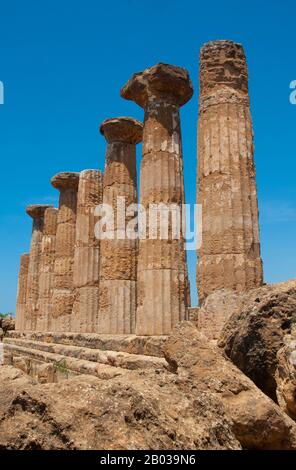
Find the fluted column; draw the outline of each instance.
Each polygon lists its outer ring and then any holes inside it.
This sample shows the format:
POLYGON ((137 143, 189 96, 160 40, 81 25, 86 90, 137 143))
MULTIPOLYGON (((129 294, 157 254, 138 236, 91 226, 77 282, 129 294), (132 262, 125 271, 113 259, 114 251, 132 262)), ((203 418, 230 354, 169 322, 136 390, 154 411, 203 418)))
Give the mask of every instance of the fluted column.
POLYGON ((51 206, 45 205, 29 205, 26 210, 27 214, 33 219, 32 236, 31 238, 30 255, 28 270, 26 305, 26 309, 24 330, 35 331, 38 311, 39 281, 40 260, 41 254, 41 247, 43 234, 44 220, 44 214, 46 209, 51 206))
MULTIPOLYGON (((143 142, 140 182, 140 202, 145 209, 148 217, 150 205, 167 204, 169 209, 181 212, 181 208, 184 201, 183 166, 179 108, 191 98, 193 91, 187 71, 181 68, 164 64, 159 64, 140 73, 134 75, 121 91, 121 96, 134 101, 145 110, 143 142)), ((171 218, 169 221, 169 239, 162 239, 159 228, 153 236, 149 236, 151 221, 151 217, 147 224, 147 239, 141 239, 139 243, 138 272, 138 290, 136 330, 137 335, 156 335, 169 334, 175 324, 187 317, 186 306, 187 300, 186 261, 183 238, 173 239, 171 218)), ((159 211, 162 217, 168 211, 164 209, 159 211)))
MULTIPOLYGON (((116 231, 121 228, 117 222, 117 202, 124 204, 126 209, 132 204, 137 204, 136 163, 136 144, 141 142, 143 125, 135 119, 124 117, 105 120, 102 124, 100 130, 108 142, 106 156, 103 196, 103 203, 113 207, 115 239, 101 239, 100 288, 99 333, 125 334, 134 333, 135 329, 136 303, 137 250, 138 243, 136 239, 123 238, 117 237, 116 231)), ((123 222, 127 225, 131 217, 124 215, 123 222)))
POLYGON ((80 173, 79 181, 77 211, 76 232, 74 263, 74 278, 75 298, 72 316, 72 332, 96 332, 98 328, 99 294, 99 270, 100 242, 95 236, 95 227, 97 220, 95 213, 95 207, 102 203, 103 179, 103 174, 97 170, 85 170, 80 173))
POLYGON ((52 303, 52 324, 51 329, 54 331, 71 332, 71 317, 74 300, 74 292, 73 273, 76 223, 77 205, 77 193, 79 181, 79 173, 71 172, 65 172, 58 174, 52 178, 51 183, 54 187, 60 191, 59 206, 56 237, 56 251, 54 269, 54 283, 52 303))
POLYGON ((17 301, 16 308, 16 318, 15 329, 18 331, 24 331, 25 321, 26 300, 27 294, 27 284, 29 263, 30 255, 28 254, 22 254, 20 260, 20 267, 18 279, 17 301))
POLYGON ((57 225, 58 210, 50 206, 44 213, 44 224, 42 241, 41 246, 40 269, 39 287, 38 310, 36 329, 38 331, 51 331, 52 301, 54 278, 55 248, 57 225))
POLYGON ((202 233, 202 244, 198 254, 197 284, 201 304, 207 295, 220 288, 228 288, 237 291, 243 291, 262 284, 262 264, 260 254, 257 195, 255 177, 253 134, 248 92, 248 75, 246 61, 242 46, 230 41, 215 41, 207 44, 201 49, 200 60, 200 95, 198 137, 198 176, 197 185, 198 193, 197 202, 202 205, 203 220, 202 233))

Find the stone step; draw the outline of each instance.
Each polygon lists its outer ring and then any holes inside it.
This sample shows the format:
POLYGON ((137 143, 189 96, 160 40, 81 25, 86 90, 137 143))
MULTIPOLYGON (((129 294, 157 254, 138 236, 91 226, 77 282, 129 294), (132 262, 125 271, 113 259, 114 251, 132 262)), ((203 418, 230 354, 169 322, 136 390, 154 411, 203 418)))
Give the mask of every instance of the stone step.
POLYGON ((167 364, 164 358, 130 353, 81 347, 70 345, 37 341, 29 339, 23 339, 10 337, 5 339, 4 344, 4 350, 9 346, 13 349, 13 347, 20 347, 24 349, 34 350, 39 352, 41 351, 47 353, 93 362, 119 368, 132 370, 139 369, 146 369, 151 368, 155 369, 166 368, 167 364))
POLYGON ((9 364, 20 369, 42 383, 50 383, 68 379, 73 376, 83 374, 92 375, 101 379, 106 380, 131 372, 130 371, 108 365, 66 356, 55 353, 47 352, 37 349, 32 349, 14 344, 5 343, 5 364, 9 364))
POLYGON ((59 333, 27 332, 9 331, 7 337, 8 338, 15 338, 24 339, 42 342, 75 346, 85 348, 109 351, 126 352, 124 353, 152 356, 163 358, 163 345, 167 338, 167 336, 147 336, 125 335, 103 335, 92 333, 59 333))

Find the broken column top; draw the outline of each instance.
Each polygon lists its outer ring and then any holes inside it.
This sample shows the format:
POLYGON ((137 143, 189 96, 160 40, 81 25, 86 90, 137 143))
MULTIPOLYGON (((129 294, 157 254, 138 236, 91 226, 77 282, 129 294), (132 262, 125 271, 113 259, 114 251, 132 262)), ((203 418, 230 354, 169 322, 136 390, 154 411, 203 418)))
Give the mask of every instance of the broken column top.
POLYGON ((46 209, 54 207, 50 205, 29 205, 28 207, 27 205, 26 212, 27 214, 34 219, 36 218, 43 217, 46 210, 46 209))
POLYGON ((80 172, 62 172, 57 174, 51 179, 51 183, 53 187, 59 190, 64 189, 78 189, 79 179, 80 172))
POLYGON ((180 107, 190 100, 193 94, 193 87, 187 70, 177 66, 160 63, 139 73, 134 74, 132 77, 121 90, 121 96, 126 99, 134 101, 140 106, 145 108, 149 99, 155 98, 174 103, 180 107))
POLYGON ((95 179, 100 176, 101 177, 103 177, 103 173, 100 170, 96 169, 86 169, 80 172, 80 179, 86 180, 90 180, 95 179))
POLYGON ((109 143, 114 142, 124 142, 132 144, 136 144, 142 142, 143 132, 143 124, 139 121, 133 118, 129 117, 119 117, 115 118, 107 119, 101 124, 100 129, 101 134, 104 136, 109 143))
POLYGON ((219 87, 224 86, 248 93, 248 73, 245 54, 242 45, 228 40, 218 40, 206 43, 200 50, 200 90, 201 94, 211 93, 219 87))
POLYGON ((21 266, 26 265, 28 265, 29 261, 30 254, 28 253, 23 253, 20 258, 21 260, 21 266))

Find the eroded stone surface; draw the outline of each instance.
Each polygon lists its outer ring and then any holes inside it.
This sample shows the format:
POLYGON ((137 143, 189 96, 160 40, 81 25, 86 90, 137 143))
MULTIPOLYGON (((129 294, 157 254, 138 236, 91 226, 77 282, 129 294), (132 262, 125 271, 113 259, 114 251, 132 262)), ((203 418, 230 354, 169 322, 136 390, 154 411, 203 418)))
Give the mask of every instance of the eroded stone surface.
POLYGON ((176 327, 164 346, 164 353, 167 360, 183 384, 185 389, 188 382, 197 385, 193 396, 197 396, 203 391, 209 391, 215 396, 217 400, 221 400, 227 411, 227 415, 233 420, 233 431, 243 447, 247 449, 292 449, 296 450, 296 425, 276 404, 256 387, 253 382, 226 358, 222 355, 220 350, 214 345, 190 322, 183 322, 176 327))
POLYGON ((198 174, 197 183, 198 193, 197 202, 202 205, 203 220, 202 231, 202 245, 198 252, 197 285, 201 304, 212 291, 225 288, 240 292, 262 285, 262 265, 260 253, 257 194, 256 188, 252 123, 249 106, 247 64, 242 46, 230 41, 216 41, 206 44, 200 51, 200 97, 198 131, 198 174))
POLYGON ((290 332, 292 333, 284 336, 284 346, 277 352, 277 361, 278 363, 275 375, 277 385, 276 392, 279 405, 292 419, 296 420, 296 324, 294 324, 290 332))
POLYGON ((222 332, 218 345, 223 348, 228 357, 265 393, 276 401, 276 384, 275 375, 278 364, 277 353, 284 345, 284 337, 291 332, 292 327, 296 322, 296 280, 272 285, 266 285, 237 296, 237 303, 222 332))
POLYGON ((209 340, 218 340, 224 327, 228 320, 235 312, 239 312, 241 307, 241 302, 242 296, 238 293, 232 290, 222 289, 223 290, 218 290, 208 295, 203 304, 199 309, 197 322, 199 331, 201 331, 209 340))
POLYGON ((125 335, 103 335, 92 333, 68 333, 28 332, 24 333, 16 331, 9 331, 7 334, 7 338, 23 339, 48 343, 63 344, 65 345, 104 350, 109 350, 134 354, 147 355, 159 357, 163 357, 162 349, 163 345, 167 338, 166 336, 147 336, 125 335))
POLYGON ((179 386, 179 380, 175 375, 164 372, 157 374, 153 371, 133 372, 104 380, 89 376, 74 377, 56 384, 28 385, 14 390, 7 401, 7 389, 11 386, 11 382, 7 377, 3 383, 2 376, 5 372, 5 367, 0 370, 1 383, 0 398, 5 393, 6 401, 0 409, 0 449, 50 449, 59 450, 90 449, 112 450, 153 449, 157 450, 208 449, 241 449, 241 445, 233 434, 231 420, 226 416, 222 404, 215 399, 211 393, 202 392, 193 402, 190 387, 185 394, 179 386))
POLYGON ((133 76, 121 90, 121 96, 126 99, 134 101, 140 106, 144 108, 146 107, 149 100, 154 96, 161 97, 168 101, 173 97, 173 102, 180 106, 181 106, 191 99, 193 92, 193 90, 189 75, 186 69, 172 65, 160 63, 152 67, 148 68, 144 71, 133 75, 133 76))

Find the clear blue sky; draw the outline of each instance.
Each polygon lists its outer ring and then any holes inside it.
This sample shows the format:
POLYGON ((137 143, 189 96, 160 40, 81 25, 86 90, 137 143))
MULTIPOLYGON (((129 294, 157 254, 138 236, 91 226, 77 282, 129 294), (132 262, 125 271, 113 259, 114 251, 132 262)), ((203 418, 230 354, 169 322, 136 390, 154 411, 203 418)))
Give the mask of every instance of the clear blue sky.
MULTIPOLYGON (((251 102, 255 134, 255 152, 259 196, 262 251, 266 282, 274 282, 296 277, 296 143, 295 139, 296 107, 289 103, 289 83, 296 78, 295 27, 296 7, 294 1, 249 1, 147 0, 77 1, 73 0, 15 1, 1 1, 0 22, 0 79, 5 85, 5 104, 0 107, 1 204, 0 211, 0 311, 15 311, 15 300, 19 255, 29 249, 31 222, 25 214, 25 206, 30 203, 57 203, 57 192, 48 184, 52 175, 63 170, 79 170, 87 168, 104 168, 105 141, 98 133, 98 126, 107 117, 129 115, 142 119, 142 110, 133 103, 120 99, 119 89, 133 73, 161 61, 185 67, 189 70, 195 89, 195 96, 182 110, 182 121, 186 191, 187 202, 195 202, 196 144, 196 130, 198 87, 198 55, 201 44, 214 39, 229 39, 243 43, 248 58, 251 102)), ((196 300, 195 277, 195 254, 190 252, 189 263, 194 302, 196 300)))

